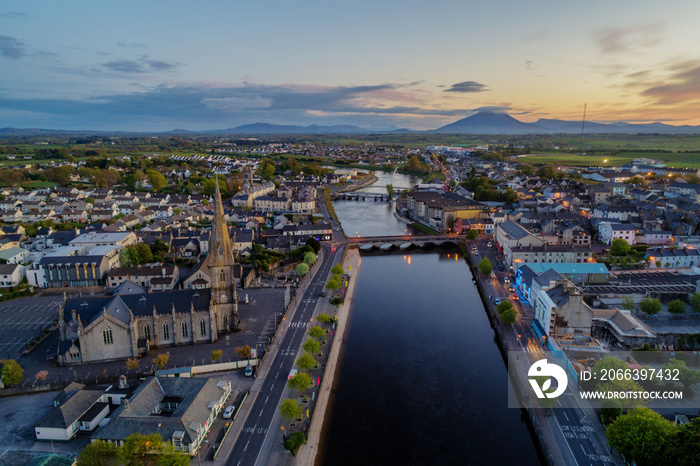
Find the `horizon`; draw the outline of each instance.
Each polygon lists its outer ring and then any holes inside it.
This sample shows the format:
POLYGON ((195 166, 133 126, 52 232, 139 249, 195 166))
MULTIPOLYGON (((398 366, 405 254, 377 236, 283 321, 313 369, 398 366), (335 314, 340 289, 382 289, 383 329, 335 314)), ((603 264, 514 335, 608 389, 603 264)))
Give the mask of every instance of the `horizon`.
POLYGON ((318 2, 291 5, 278 0, 233 6, 220 0, 197 6, 177 0, 167 7, 131 1, 117 5, 100 5, 79 1, 64 5, 32 0, 0 9, 0 80, 0 127, 53 129, 75 131, 164 132, 179 129, 211 131, 260 122, 273 125, 318 126, 351 125, 366 129, 405 128, 422 131, 436 129, 482 111, 504 112, 528 124, 547 118, 581 122, 585 103, 587 123, 662 123, 673 126, 700 125, 700 54, 690 45, 700 42, 700 32, 694 24, 698 5, 690 0, 671 0, 671 4, 639 6, 629 0, 616 3, 564 5, 552 1, 530 6, 509 0, 507 7, 476 2, 432 4, 361 0, 350 8, 318 2))

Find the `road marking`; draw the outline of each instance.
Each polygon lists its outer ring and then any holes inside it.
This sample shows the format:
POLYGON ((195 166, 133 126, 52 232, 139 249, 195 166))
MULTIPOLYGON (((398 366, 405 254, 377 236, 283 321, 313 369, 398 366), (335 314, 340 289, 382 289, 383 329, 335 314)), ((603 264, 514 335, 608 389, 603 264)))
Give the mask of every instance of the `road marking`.
POLYGON ((585 448, 584 450, 583 445, 580 445, 580 447, 582 450, 584 454, 585 455, 586 455, 585 448))
POLYGON ((562 413, 566 419, 568 423, 569 421, 569 419, 565 412, 563 413, 562 413))
POLYGON ((249 444, 249 441, 248 441, 245 446, 244 449, 245 452, 249 444))
POLYGON ((270 396, 267 396, 264 402, 265 405, 268 401, 269 397, 270 396))

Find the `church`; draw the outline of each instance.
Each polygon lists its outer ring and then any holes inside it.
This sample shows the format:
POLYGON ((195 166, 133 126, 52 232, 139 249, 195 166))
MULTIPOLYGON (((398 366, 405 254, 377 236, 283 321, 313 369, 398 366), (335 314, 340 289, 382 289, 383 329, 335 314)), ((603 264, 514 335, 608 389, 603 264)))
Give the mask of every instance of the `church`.
POLYGON ((234 257, 231 241, 227 231, 220 191, 217 182, 214 203, 214 217, 209 244, 208 265, 211 273, 212 283, 211 289, 188 289, 149 293, 144 288, 127 281, 115 295, 100 297, 82 297, 66 299, 59 309, 60 343, 58 353, 58 363, 65 365, 74 365, 138 357, 147 354, 150 348, 202 343, 216 342, 220 334, 239 329, 238 303, 234 270, 234 257))

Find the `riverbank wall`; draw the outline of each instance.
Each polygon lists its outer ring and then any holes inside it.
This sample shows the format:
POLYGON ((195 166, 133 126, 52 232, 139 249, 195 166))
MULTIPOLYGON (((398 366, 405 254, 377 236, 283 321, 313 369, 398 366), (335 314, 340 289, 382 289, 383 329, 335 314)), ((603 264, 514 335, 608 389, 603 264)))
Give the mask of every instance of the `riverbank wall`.
MULTIPOLYGON (((470 253, 466 247, 462 251, 466 259, 482 301, 483 305, 496 336, 496 342, 500 350, 506 366, 508 365, 508 351, 519 351, 520 348, 510 347, 509 342, 505 334, 505 328, 499 317, 495 307, 488 298, 482 276, 478 269, 478 258, 470 253)), ((561 464, 561 457, 553 447, 555 444, 553 439, 549 438, 545 419, 541 409, 535 409, 530 402, 526 400, 526 408, 524 409, 528 416, 529 423, 536 438, 545 461, 551 466, 561 464)), ((523 383, 526 378, 511 377, 509 372, 509 378, 520 399, 527 400, 523 383)))
POLYGON ((288 461, 287 464, 303 466, 312 465, 316 462, 323 430, 327 423, 325 422, 333 383, 337 377, 339 358, 342 347, 354 294, 356 280, 360 270, 361 259, 358 249, 352 248, 346 251, 342 264, 344 270, 351 271, 344 302, 340 305, 336 314, 338 319, 334 337, 329 351, 329 355, 324 374, 308 430, 307 441, 292 462, 288 461))
POLYGON ((373 175, 368 178, 362 181, 357 183, 353 183, 338 190, 337 193, 349 192, 361 189, 369 186, 377 182, 378 178, 374 175, 373 175))

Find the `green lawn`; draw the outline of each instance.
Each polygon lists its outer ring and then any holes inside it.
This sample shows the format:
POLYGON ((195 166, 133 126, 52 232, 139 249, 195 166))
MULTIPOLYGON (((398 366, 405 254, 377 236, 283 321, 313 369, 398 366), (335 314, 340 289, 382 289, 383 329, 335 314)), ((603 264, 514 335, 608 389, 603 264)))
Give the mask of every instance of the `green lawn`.
POLYGON ((43 181, 36 181, 23 185, 23 188, 29 188, 33 189, 40 188, 53 188, 57 186, 57 183, 53 182, 43 181))

